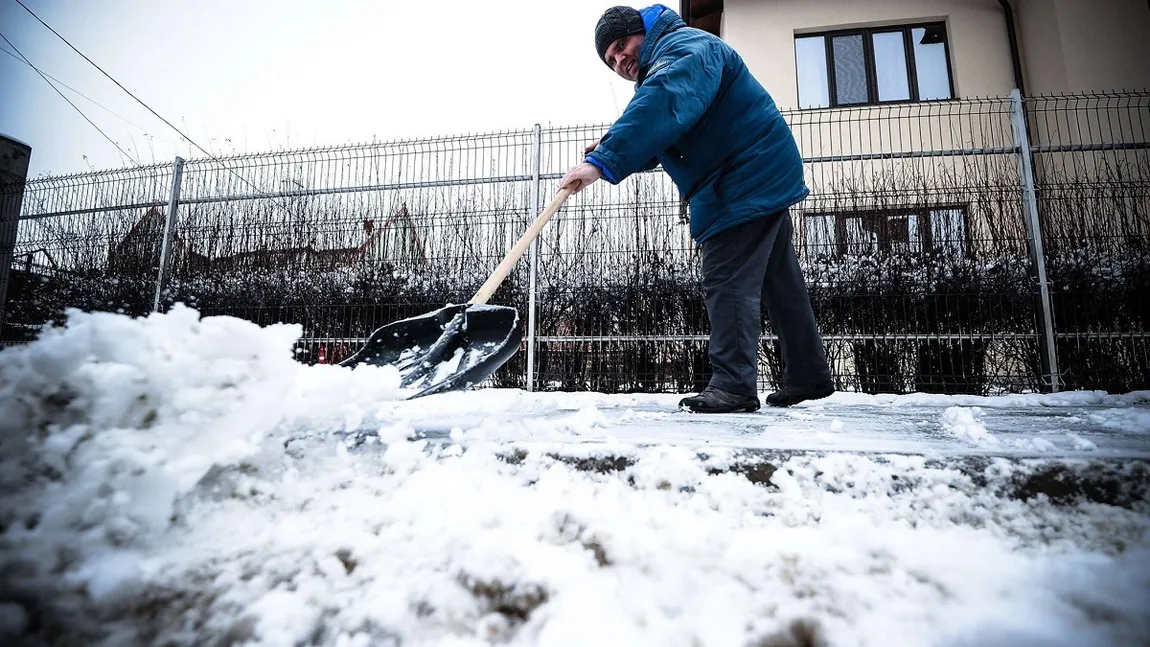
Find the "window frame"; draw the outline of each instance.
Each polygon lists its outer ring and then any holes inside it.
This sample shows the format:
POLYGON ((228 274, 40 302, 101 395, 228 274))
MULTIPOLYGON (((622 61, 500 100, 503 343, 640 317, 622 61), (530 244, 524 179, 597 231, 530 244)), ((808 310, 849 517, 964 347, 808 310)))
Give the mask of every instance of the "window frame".
MULTIPOLYGON (((930 254, 956 250, 945 242, 941 243, 935 240, 931 220, 933 212, 955 211, 962 215, 962 243, 961 256, 965 258, 973 258, 971 233, 969 223, 969 210, 966 205, 950 203, 941 203, 922 207, 904 207, 861 209, 848 211, 822 210, 802 213, 804 231, 802 245, 804 254, 817 256, 820 252, 813 250, 807 246, 805 228, 810 225, 806 218, 832 217, 835 238, 833 246, 824 248, 823 254, 833 250, 833 258, 841 258, 847 256, 852 241, 848 240, 847 219, 864 219, 870 217, 882 217, 885 221, 894 218, 915 216, 922 246, 921 251, 911 253, 930 254)), ((880 237, 876 242, 876 254, 891 255, 890 240, 885 243, 888 249, 883 249, 884 243, 880 237)))
MULTIPOLYGON (((860 28, 853 28, 794 34, 794 39, 820 37, 824 38, 825 58, 827 69, 827 86, 828 106, 799 107, 804 110, 857 107, 906 103, 938 102, 955 100, 955 94, 949 32, 945 21, 931 21, 860 28), (946 99, 920 99, 917 75, 917 62, 915 56, 912 29, 938 27, 944 35, 943 45, 950 97, 946 99), (903 37, 903 46, 910 99, 879 100, 877 70, 874 53, 873 36, 882 33, 900 33, 903 37), (867 93, 867 101, 860 103, 839 103, 836 82, 833 45, 834 38, 855 35, 862 37, 867 93)), ((798 63, 796 55, 796 92, 798 89, 798 63)))

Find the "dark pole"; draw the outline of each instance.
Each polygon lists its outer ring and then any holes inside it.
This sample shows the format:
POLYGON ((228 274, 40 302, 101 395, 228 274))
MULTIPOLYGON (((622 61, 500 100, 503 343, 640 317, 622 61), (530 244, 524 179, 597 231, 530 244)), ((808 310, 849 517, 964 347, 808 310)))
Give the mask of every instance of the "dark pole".
POLYGON ((14 260, 14 253, 23 196, 32 147, 0 134, 0 342, 5 320, 5 307, 10 277, 10 269, 14 260))
POLYGON ((1024 85, 1023 73, 1013 10, 1009 0, 999 0, 1001 6, 1004 12, 1008 38, 1016 86, 1022 96, 1026 97, 1026 91, 1024 85))

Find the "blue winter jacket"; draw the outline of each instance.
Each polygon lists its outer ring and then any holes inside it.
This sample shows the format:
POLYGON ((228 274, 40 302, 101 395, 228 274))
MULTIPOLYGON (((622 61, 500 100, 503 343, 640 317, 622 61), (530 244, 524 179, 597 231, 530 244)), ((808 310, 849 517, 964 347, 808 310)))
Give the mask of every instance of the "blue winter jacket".
POLYGON ((606 180, 615 185, 631 174, 661 164, 690 204, 690 235, 700 243, 718 233, 742 223, 780 211, 804 199, 810 193, 804 182, 801 157, 791 132, 770 95, 751 74, 740 57, 728 44, 706 32, 688 27, 675 12, 660 4, 641 10, 647 30, 639 55, 639 74, 634 97, 586 160, 600 168, 606 180))

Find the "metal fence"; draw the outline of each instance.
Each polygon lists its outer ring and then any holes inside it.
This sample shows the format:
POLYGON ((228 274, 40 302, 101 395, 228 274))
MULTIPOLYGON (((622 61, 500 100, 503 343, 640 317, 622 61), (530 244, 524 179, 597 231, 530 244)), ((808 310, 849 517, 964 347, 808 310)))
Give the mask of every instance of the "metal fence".
MULTIPOLYGON (((805 160, 810 197, 792 209, 796 243, 839 388, 872 392, 933 391, 979 393, 1096 388, 1118 391, 1150 387, 1150 350, 1144 328, 1150 316, 1150 93, 1022 98, 1012 97, 785 112, 805 160)), ((606 124, 247 155, 33 180, 25 188, 0 344, 25 342, 70 306, 142 315, 183 301, 207 315, 227 314, 262 323, 302 323, 301 360, 332 363, 346 357, 379 325, 470 297, 556 189, 558 179, 607 128, 606 124)), ((699 284, 697 251, 687 232, 688 209, 668 177, 657 169, 612 186, 602 181, 570 199, 492 300, 520 308, 527 327, 523 351, 493 377, 493 385, 545 389, 617 391, 686 391, 700 389, 710 376, 706 350, 708 325, 699 284)), ((762 389, 775 389, 781 376, 776 342, 765 314, 760 361, 762 389)))

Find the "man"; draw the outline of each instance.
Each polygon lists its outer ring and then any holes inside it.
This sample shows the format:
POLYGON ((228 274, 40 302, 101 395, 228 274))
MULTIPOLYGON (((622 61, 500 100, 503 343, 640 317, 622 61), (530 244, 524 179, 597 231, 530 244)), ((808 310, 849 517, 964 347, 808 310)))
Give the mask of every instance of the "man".
POLYGON ((701 247, 703 287, 711 328, 709 355, 714 373, 704 391, 679 403, 695 413, 757 411, 757 363, 760 328, 760 303, 764 303, 781 344, 784 387, 766 398, 769 405, 785 406, 830 395, 834 388, 806 288, 791 241, 792 225, 787 208, 807 197, 800 155, 790 131, 769 94, 750 73, 739 55, 719 38, 687 26, 673 10, 658 4, 639 11, 626 6, 607 9, 595 28, 595 44, 600 57, 616 74, 635 83, 635 93, 624 112, 597 144, 588 147, 585 162, 570 169, 559 185, 577 192, 602 177, 614 185, 633 173, 661 164, 690 203, 690 234, 701 247))

